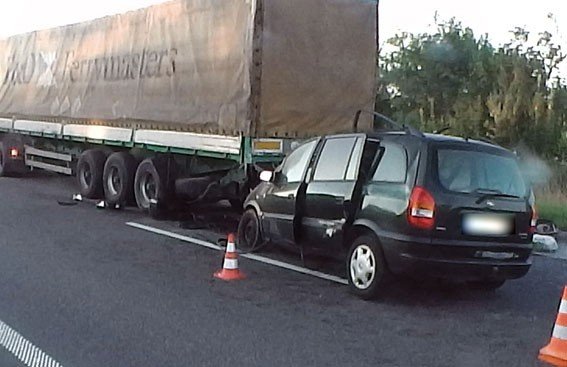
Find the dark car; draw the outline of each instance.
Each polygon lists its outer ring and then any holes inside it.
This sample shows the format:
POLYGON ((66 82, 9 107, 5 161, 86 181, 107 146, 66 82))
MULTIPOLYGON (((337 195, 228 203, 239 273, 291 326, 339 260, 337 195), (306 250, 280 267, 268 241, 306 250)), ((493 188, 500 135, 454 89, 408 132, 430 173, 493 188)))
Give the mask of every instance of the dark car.
POLYGON ((407 132, 385 132, 336 135, 317 138, 307 141, 292 151, 274 173, 266 171, 261 174, 262 183, 249 195, 244 205, 246 210, 239 224, 238 241, 244 247, 253 248, 266 241, 320 249, 345 254, 348 280, 354 293, 364 298, 377 296, 389 274, 409 274, 420 277, 427 276, 474 284, 487 289, 496 289, 508 279, 520 278, 527 273, 531 265, 532 235, 536 221, 531 191, 522 178, 516 156, 510 151, 491 143, 442 135, 407 132))

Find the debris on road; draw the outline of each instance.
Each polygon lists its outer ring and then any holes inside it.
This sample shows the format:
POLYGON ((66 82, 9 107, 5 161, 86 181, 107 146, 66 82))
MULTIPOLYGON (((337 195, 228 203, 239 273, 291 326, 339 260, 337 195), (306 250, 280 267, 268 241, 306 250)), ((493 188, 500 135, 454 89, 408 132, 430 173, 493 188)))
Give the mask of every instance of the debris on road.
POLYGON ((551 236, 547 235, 534 234, 533 239, 534 247, 534 251, 541 252, 553 252, 557 251, 559 247, 557 242, 555 238, 551 236))
POLYGON ((557 235, 559 231, 558 230, 557 226, 551 221, 542 219, 538 219, 537 222, 536 229, 536 233, 540 235, 553 235, 551 236, 557 235))

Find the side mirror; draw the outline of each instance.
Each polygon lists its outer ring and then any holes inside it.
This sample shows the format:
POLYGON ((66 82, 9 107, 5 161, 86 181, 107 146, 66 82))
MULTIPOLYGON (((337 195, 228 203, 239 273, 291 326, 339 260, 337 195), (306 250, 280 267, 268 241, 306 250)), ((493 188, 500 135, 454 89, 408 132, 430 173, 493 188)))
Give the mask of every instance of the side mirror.
POLYGON ((271 181, 273 176, 273 172, 271 171, 262 171, 259 177, 261 181, 265 182, 269 182, 271 181))

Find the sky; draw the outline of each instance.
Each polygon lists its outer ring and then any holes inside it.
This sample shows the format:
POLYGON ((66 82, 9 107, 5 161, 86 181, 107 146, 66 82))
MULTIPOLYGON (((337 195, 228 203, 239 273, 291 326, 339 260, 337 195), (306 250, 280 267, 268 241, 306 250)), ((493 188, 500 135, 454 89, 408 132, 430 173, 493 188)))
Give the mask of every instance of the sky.
MULTIPOLYGON (((471 27, 478 35, 488 33, 491 41, 496 45, 506 42, 510 37, 509 31, 516 26, 522 26, 535 33, 546 29, 558 34, 558 40, 567 52, 567 1, 563 0, 467 0, 380 0, 380 37, 383 42, 398 32, 420 32, 430 30, 436 11, 441 19, 455 17, 465 25, 471 27), (546 18, 549 13, 554 13, 559 26, 555 25, 546 18)), ((162 0, 12 0, 3 0, 0 15, 0 39, 15 34, 69 24, 135 9, 162 2, 162 0)))

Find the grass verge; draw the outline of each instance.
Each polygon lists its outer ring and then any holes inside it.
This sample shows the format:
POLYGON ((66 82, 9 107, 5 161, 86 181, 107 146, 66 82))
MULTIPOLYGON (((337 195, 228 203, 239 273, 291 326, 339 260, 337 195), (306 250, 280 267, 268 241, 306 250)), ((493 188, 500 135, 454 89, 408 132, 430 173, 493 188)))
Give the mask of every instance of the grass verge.
POLYGON ((537 209, 539 218, 550 220, 554 222, 559 228, 563 230, 567 230, 567 201, 563 201, 551 200, 545 197, 536 199, 536 209, 537 209))

